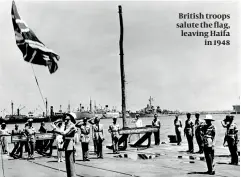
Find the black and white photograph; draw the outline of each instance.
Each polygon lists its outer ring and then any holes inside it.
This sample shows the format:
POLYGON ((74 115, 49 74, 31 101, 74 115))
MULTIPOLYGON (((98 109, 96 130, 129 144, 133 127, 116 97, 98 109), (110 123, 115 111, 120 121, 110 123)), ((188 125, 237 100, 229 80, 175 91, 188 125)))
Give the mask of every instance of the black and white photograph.
POLYGON ((240 84, 241 16, 240 1, 234 1, 108 1, 13 0, 0 0, 0 177, 162 177, 196 177, 203 176, 236 177, 240 176, 240 84))

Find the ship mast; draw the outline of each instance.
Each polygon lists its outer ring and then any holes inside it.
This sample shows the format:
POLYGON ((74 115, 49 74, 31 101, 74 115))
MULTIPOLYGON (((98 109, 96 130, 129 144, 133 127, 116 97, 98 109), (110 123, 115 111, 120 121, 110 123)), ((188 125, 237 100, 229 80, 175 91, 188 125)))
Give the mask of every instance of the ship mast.
POLYGON ((125 128, 127 126, 126 121, 126 102, 125 97, 126 99, 125 92, 125 79, 124 64, 124 60, 123 43, 123 38, 124 32, 123 25, 122 12, 122 8, 119 4, 118 9, 119 7, 119 11, 118 14, 119 12, 120 28, 120 38, 119 42, 120 54, 120 65, 121 79, 121 83, 122 99, 122 112, 123 124, 123 128, 125 128))

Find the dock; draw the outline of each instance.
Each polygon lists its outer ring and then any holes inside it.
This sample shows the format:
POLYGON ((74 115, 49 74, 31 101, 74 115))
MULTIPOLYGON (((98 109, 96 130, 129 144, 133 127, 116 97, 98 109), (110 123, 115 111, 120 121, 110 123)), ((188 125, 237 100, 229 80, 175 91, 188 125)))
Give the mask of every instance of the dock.
MULTIPOLYGON (((77 176, 82 177, 123 177, 127 176, 146 177, 154 177, 189 176, 187 177, 210 176, 202 173, 207 171, 205 160, 203 154, 187 154, 186 151, 187 145, 185 141, 180 147, 173 143, 163 142, 159 146, 155 146, 153 141, 151 147, 147 148, 134 148, 130 147, 125 151, 121 151, 120 154, 113 154, 111 150, 103 146, 104 159, 97 159, 93 152, 93 147, 91 143, 90 148, 90 162, 82 161, 82 157, 81 144, 77 145, 77 151, 76 162, 75 164, 77 176)), ((66 176, 65 163, 63 162, 58 163, 57 161, 56 150, 53 150, 53 157, 47 157, 35 153, 35 160, 27 160, 27 154, 25 153, 22 159, 14 159, 2 153, 0 163, 1 169, 0 176, 7 177, 32 177, 34 174, 34 177, 62 177, 66 176)), ((215 147, 216 174, 213 176, 226 177, 235 177, 240 175, 240 166, 229 165, 230 160, 228 148, 223 147, 215 147)), ((10 149, 12 148, 12 144, 10 144, 10 149)))

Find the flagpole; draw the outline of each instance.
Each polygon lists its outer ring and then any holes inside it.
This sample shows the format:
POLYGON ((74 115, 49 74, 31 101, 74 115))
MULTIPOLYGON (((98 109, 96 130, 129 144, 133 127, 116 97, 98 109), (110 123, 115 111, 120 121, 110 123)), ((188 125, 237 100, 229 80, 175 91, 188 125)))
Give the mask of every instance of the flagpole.
MULTIPOLYGON (((37 85, 41 96, 42 100, 44 104, 44 107, 48 106, 45 104, 44 98, 41 91, 40 87, 38 83, 36 75, 32 64, 31 65, 32 69, 35 79, 37 85)), ((47 113, 46 111, 46 115, 47 117, 47 113)))

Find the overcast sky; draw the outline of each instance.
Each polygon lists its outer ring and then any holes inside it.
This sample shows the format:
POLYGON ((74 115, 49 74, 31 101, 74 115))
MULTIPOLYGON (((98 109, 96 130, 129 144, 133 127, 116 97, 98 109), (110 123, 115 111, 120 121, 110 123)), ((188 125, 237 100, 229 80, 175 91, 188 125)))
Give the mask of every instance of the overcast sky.
MULTIPOLYGON (((145 107, 150 96, 154 97, 154 105, 162 108, 194 111, 199 110, 213 110, 232 109, 232 105, 238 103, 240 84, 240 57, 239 53, 240 47, 238 29, 240 21, 237 2, 216 3, 204 2, 120 2, 60 2, 54 1, 50 2, 42 1, 35 2, 25 1, 15 1, 21 17, 35 33, 44 44, 60 55, 59 68, 56 73, 51 75, 46 67, 34 65, 34 67, 43 95, 48 98, 49 104, 54 106, 54 111, 58 110, 60 103, 65 110, 69 101, 73 109, 81 103, 88 107, 90 96, 99 105, 117 106, 121 110, 121 91, 119 53, 119 26, 118 5, 122 4, 124 27, 124 55, 127 86, 127 108, 135 111, 145 107), (231 46, 204 46, 204 37, 182 37, 180 30, 176 28, 176 23, 181 22, 178 18, 178 12, 189 13, 230 13, 232 18, 228 21, 231 27, 231 36, 216 39, 231 39, 231 46)), ((10 104, 13 99, 16 109, 20 104, 26 106, 22 113, 35 108, 39 105, 43 108, 43 103, 32 72, 31 65, 23 60, 22 54, 16 45, 11 18, 11 1, 0 1, 0 8, 0 100, 0 110, 6 109, 11 112, 10 104)))

